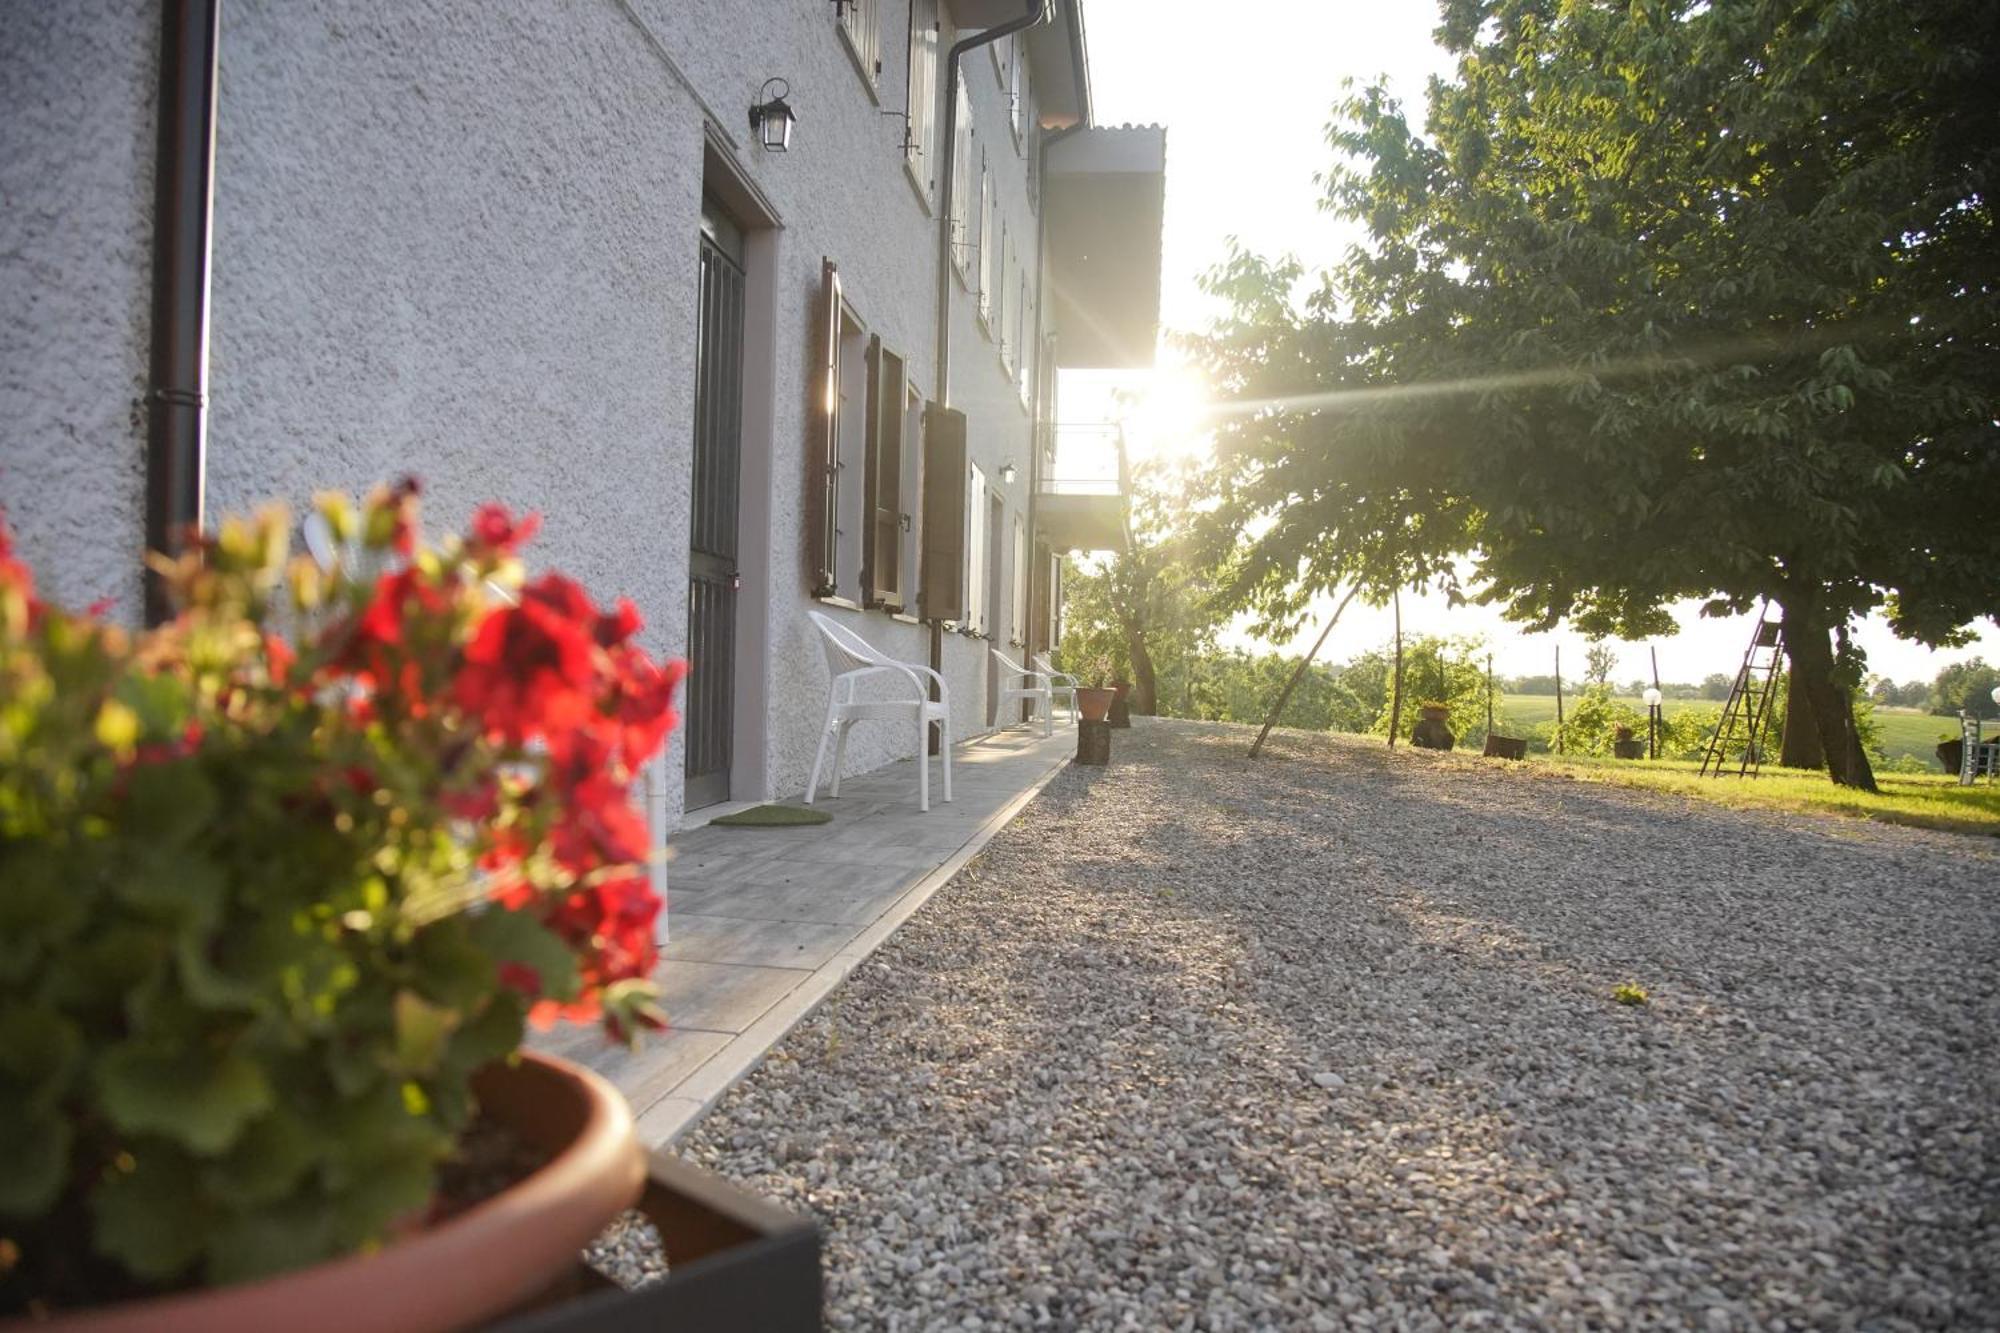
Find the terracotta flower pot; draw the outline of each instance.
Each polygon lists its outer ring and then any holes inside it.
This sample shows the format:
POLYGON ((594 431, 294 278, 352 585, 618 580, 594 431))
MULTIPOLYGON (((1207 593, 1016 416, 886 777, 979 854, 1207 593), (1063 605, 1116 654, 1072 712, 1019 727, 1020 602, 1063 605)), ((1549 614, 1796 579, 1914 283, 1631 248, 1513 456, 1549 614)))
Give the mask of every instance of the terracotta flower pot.
POLYGON ((523 1051, 518 1067, 492 1066, 475 1076, 476 1091, 484 1111, 529 1144, 555 1155, 547 1164, 510 1188, 452 1219, 371 1254, 344 1258, 255 1282, 80 1311, 45 1323, 5 1322, 7 1333, 31 1329, 76 1333, 224 1333, 233 1330, 281 1330, 285 1333, 351 1333, 360 1329, 418 1333, 480 1325, 533 1295, 575 1263, 578 1251, 641 1195, 646 1167, 625 1100, 596 1073, 559 1059, 523 1051))
POLYGON ((1076 692, 1077 700, 1083 721, 1105 722, 1116 693, 1115 689, 1100 687, 1079 687, 1076 692))

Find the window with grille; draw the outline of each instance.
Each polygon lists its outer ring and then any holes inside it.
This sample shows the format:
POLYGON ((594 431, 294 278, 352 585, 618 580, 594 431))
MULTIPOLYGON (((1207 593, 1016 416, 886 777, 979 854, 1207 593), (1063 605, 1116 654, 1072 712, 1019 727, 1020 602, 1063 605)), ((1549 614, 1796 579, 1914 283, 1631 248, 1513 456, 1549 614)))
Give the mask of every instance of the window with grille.
POLYGON ((981 225, 978 238, 979 256, 979 310, 982 317, 991 322, 998 285, 995 267, 998 262, 995 230, 998 224, 998 202, 994 191, 990 166, 982 153, 980 180, 981 225))
POLYGON ((872 85, 878 84, 881 71, 880 18, 881 0, 835 0, 836 22, 848 43, 864 75, 872 85))
POLYGON ((964 84, 961 80, 957 86, 953 177, 951 183, 952 251, 959 278, 969 283, 971 274, 973 226, 972 204, 972 151, 973 141, 970 100, 964 84))
POLYGON ((908 134, 905 149, 907 158, 928 192, 936 186, 935 176, 937 76, 939 33, 938 0, 912 0, 908 52, 909 75, 907 89, 908 134))

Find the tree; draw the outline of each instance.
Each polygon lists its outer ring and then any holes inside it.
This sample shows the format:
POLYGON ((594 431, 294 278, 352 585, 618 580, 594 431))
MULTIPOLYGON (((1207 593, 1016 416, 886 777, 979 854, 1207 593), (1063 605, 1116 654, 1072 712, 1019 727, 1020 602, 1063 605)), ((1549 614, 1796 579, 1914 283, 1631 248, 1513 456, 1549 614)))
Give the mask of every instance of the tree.
POLYGON ((1933 714, 1956 717, 1962 710, 1982 719, 2000 718, 2000 705, 1993 700, 1992 692, 2000 683, 2000 669, 1986 664, 1982 658, 1976 657, 1967 662, 1947 666, 1940 671, 1928 693, 1928 707, 1933 714))
POLYGON ((1452 558, 1472 553, 1475 595, 1523 623, 1633 639, 1672 630, 1667 603, 1697 596, 1710 614, 1742 613, 1766 598, 1782 609, 1791 664, 1836 782, 1873 787, 1852 711, 1864 664, 1844 633, 1852 618, 1881 607, 1901 636, 1946 645, 2000 602, 2000 548, 1977 509, 2000 488, 2000 248, 1992 206, 2000 138, 2000 7, 1981 0, 1867 4, 1789 0, 1640 0, 1608 7, 1556 0, 1445 0, 1440 38, 1459 57, 1456 78, 1434 84, 1423 138, 1378 89, 1352 96, 1329 139, 1348 159, 1327 176, 1329 208, 1368 227, 1370 240, 1296 304, 1297 266, 1236 253, 1210 278, 1234 307, 1204 347, 1209 378, 1237 400, 1219 433, 1211 525, 1237 537, 1238 586, 1270 608, 1326 568, 1386 562, 1449 579, 1452 558))
POLYGON ((1163 698, 1174 698, 1176 683, 1188 680, 1189 663, 1212 650, 1220 621, 1206 569, 1191 553, 1185 533, 1176 531, 1170 517, 1177 505, 1172 480, 1144 466, 1127 478, 1126 493, 1131 497, 1126 546, 1097 569, 1087 569, 1074 560, 1065 562, 1062 660, 1066 667, 1103 657, 1115 676, 1133 681, 1132 710, 1146 716, 1160 712, 1163 698))
POLYGON ((1611 673, 1617 666, 1617 653, 1602 641, 1593 641, 1586 649, 1585 679, 1589 684, 1608 685, 1611 673))

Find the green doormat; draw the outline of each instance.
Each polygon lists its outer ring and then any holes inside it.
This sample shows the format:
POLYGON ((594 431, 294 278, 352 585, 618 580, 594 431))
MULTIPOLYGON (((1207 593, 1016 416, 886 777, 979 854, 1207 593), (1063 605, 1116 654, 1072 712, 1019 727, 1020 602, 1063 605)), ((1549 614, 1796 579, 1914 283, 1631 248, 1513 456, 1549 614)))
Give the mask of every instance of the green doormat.
POLYGON ((710 820, 710 824, 741 827, 774 828, 816 825, 830 822, 832 815, 818 810, 780 804, 766 804, 710 820))

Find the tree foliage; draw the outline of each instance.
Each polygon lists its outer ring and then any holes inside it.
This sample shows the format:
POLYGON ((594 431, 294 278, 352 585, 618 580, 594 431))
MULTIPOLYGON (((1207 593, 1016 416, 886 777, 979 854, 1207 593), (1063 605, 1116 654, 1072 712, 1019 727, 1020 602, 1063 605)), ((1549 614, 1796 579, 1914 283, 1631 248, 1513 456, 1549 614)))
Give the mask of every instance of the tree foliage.
POLYGON ((1344 159, 1326 178, 1328 208, 1367 227, 1369 241, 1296 303, 1297 266, 1236 253, 1210 280, 1232 309, 1204 346, 1208 376, 1236 401, 1219 432, 1209 539, 1230 555, 1230 588, 1243 606, 1281 617, 1338 578, 1453 581, 1453 558, 1470 552, 1476 596, 1528 625, 1631 638, 1672 632, 1668 603, 1694 596, 1719 615, 1772 600, 1784 609, 1789 648, 1836 779, 1869 784, 1849 705, 1863 666, 1839 630, 1879 607, 1899 635, 1944 645, 2000 603, 2000 549, 1980 511, 2000 489, 2000 258, 1991 203, 2000 119, 2000 6, 1977 0, 1868 5, 1835 0, 1643 0, 1612 6, 1562 0, 1446 0, 1439 38, 1459 57, 1455 78, 1433 84, 1422 136, 1379 89, 1351 96, 1328 138, 1344 159))

